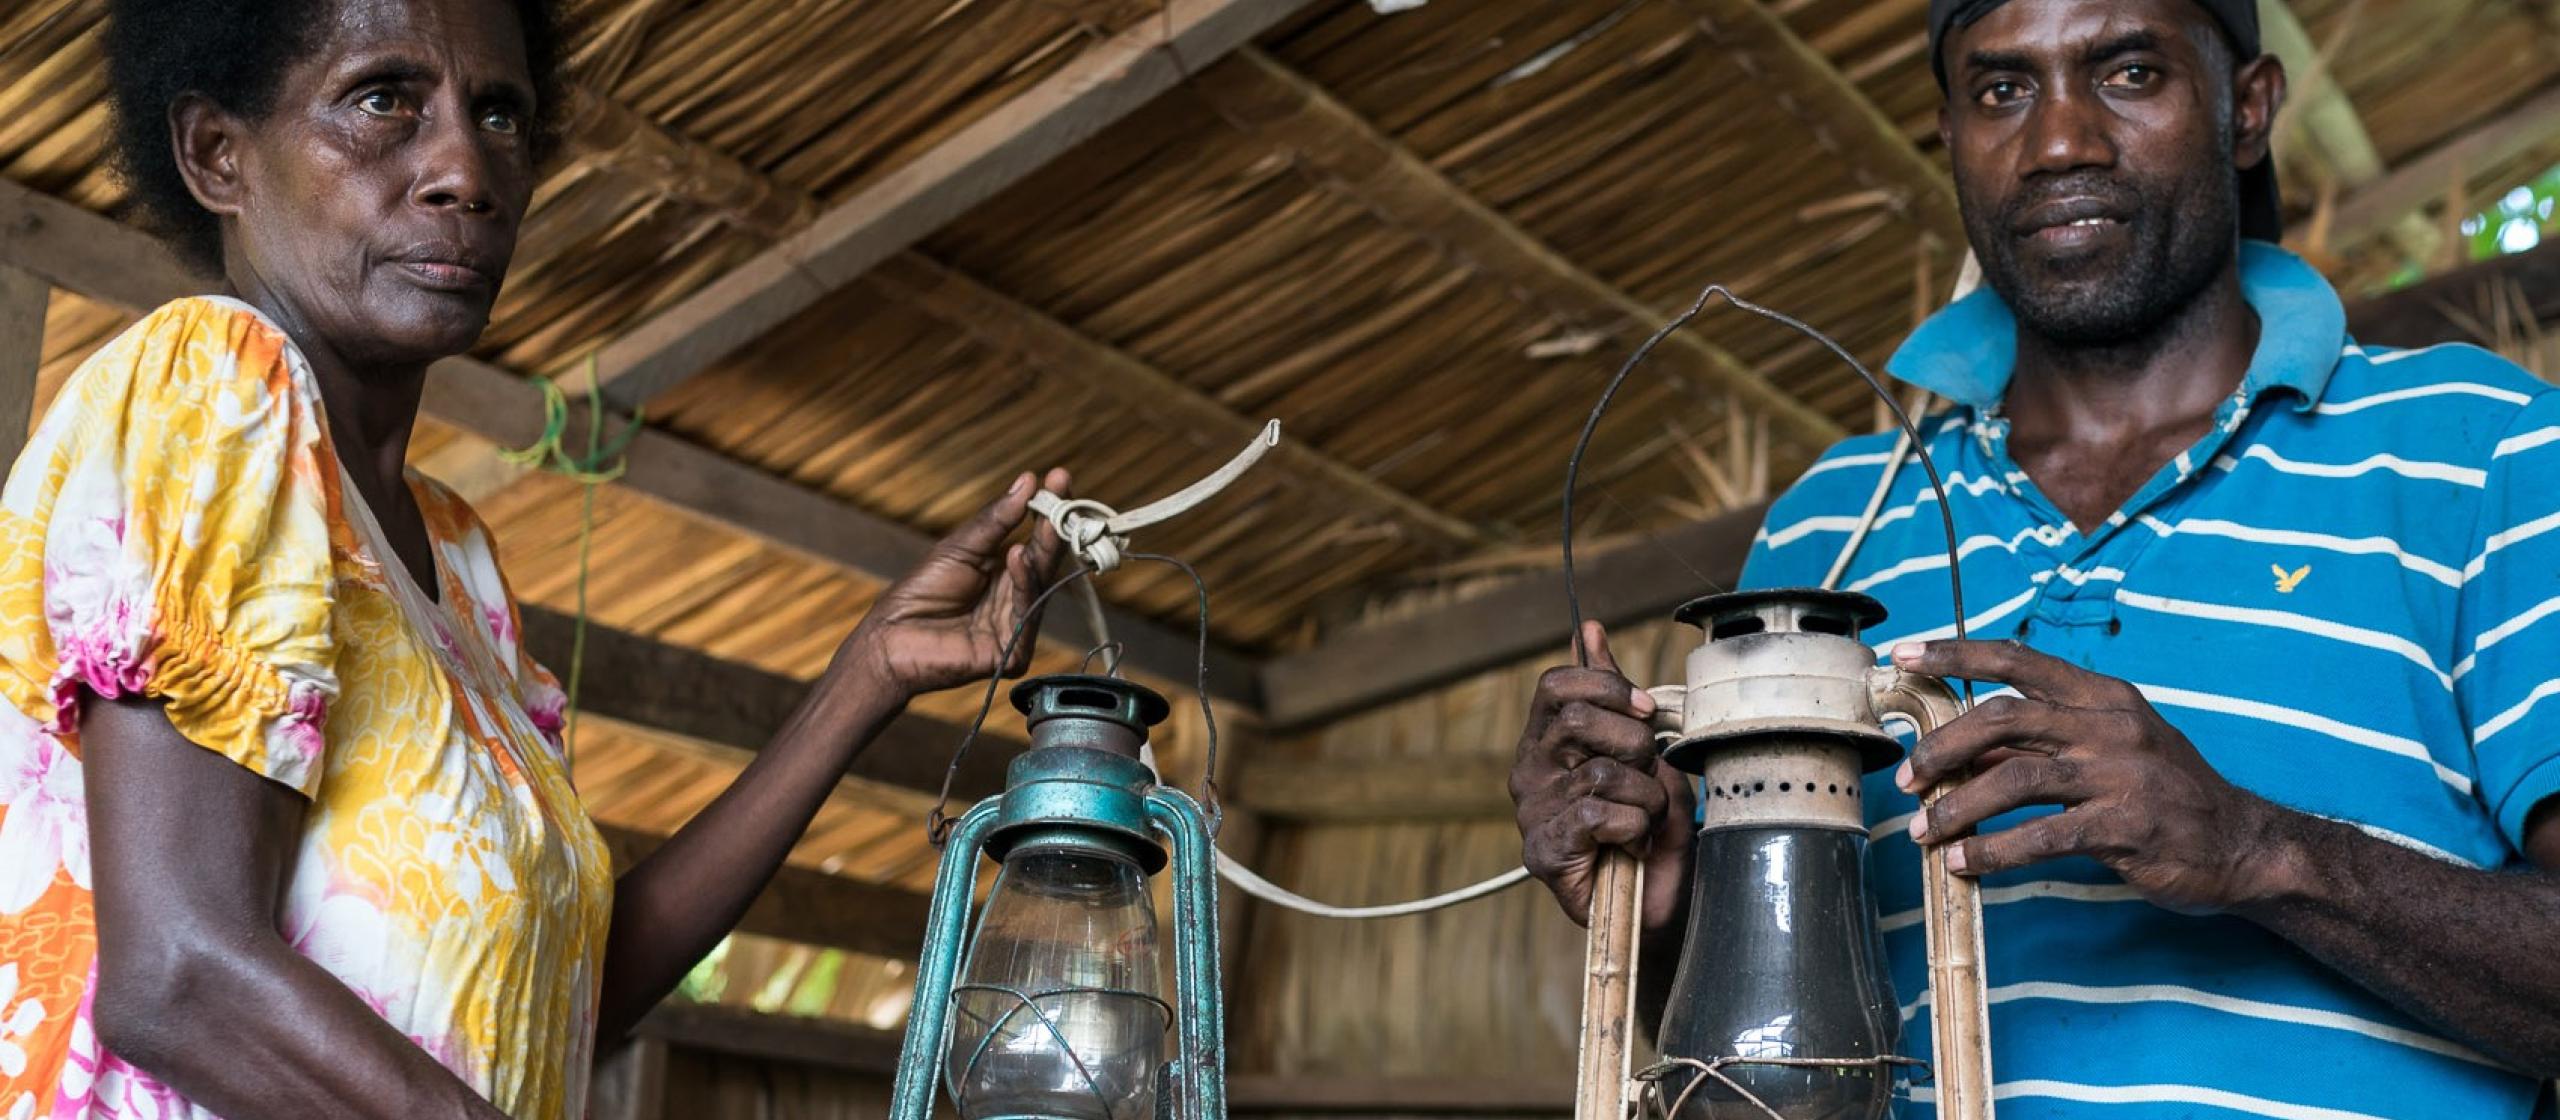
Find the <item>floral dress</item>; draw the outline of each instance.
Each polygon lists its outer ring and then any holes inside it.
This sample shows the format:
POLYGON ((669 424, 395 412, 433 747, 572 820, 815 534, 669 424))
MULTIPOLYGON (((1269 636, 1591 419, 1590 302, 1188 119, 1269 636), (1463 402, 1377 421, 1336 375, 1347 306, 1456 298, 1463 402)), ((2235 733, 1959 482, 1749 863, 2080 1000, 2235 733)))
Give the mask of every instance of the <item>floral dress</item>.
POLYGON ((512 1116, 555 1118, 582 1114, 612 884, 608 853, 569 782, 559 737, 561 690, 520 648, 517 617, 485 529, 458 496, 412 476, 433 542, 438 594, 426 594, 394 555, 334 456, 313 374, 284 333, 238 301, 196 297, 162 307, 84 362, 45 417, 0 494, 0 1120, 210 1115, 99 1045, 90 1014, 97 951, 77 706, 89 695, 155 697, 185 738, 309 799, 279 931, 420 1046, 512 1116))

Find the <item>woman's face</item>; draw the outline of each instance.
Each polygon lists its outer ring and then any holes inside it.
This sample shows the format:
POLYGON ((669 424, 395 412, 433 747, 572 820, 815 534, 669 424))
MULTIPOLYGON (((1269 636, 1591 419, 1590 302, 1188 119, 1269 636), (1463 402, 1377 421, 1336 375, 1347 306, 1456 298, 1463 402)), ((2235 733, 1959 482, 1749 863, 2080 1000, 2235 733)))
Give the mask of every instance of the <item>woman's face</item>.
POLYGON ((210 141, 189 147, 189 113, 177 113, 183 159, 208 206, 224 217, 226 269, 240 291, 300 322, 296 324, 350 363, 420 363, 466 351, 483 331, 511 257, 535 181, 531 151, 534 93, 517 12, 507 0, 336 0, 316 48, 284 74, 272 112, 253 122, 214 112, 194 133, 210 141))

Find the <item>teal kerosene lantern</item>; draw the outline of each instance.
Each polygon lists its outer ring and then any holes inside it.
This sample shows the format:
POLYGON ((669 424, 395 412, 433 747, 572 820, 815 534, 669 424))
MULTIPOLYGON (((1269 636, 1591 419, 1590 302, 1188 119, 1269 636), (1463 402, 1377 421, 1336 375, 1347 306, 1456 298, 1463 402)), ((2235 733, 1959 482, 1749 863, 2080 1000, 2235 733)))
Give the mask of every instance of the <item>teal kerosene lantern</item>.
POLYGON ((948 836, 934 891, 913 1006, 895 1083, 891 1120, 929 1120, 939 1083, 963 1120, 1224 1120, 1223 1032, 1213 840, 1206 816, 1192 797, 1159 783, 1140 755, 1149 729, 1170 713, 1164 697, 1115 676, 1059 675, 1025 680, 1010 695, 1027 720, 1031 747, 1009 767, 1006 790, 968 811, 948 836), (1167 867, 1166 839, 1172 843, 1175 992, 1170 1002, 1161 993, 1158 926, 1147 878, 1167 867), (980 853, 1001 865, 988 901, 971 924, 973 890, 980 853))

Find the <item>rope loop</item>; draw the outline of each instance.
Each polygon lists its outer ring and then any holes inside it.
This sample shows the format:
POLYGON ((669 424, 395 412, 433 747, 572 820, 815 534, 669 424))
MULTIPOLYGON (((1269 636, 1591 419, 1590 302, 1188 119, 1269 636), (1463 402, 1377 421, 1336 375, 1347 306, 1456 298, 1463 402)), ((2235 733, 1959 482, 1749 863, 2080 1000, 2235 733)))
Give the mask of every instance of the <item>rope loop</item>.
POLYGON ((1068 499, 1049 503, 1045 515, 1071 553, 1098 574, 1116 570, 1124 558, 1125 538, 1110 531, 1110 522, 1121 514, 1106 504, 1089 499, 1068 499))
POLYGON ((543 433, 531 444, 523 448, 502 448, 497 451, 502 460, 521 467, 554 471, 573 481, 590 486, 616 481, 626 472, 626 455, 645 423, 645 414, 636 409, 628 425, 608 442, 601 435, 606 409, 597 376, 597 359, 591 354, 587 360, 588 448, 584 455, 573 453, 567 445, 571 405, 564 390, 555 379, 535 379, 544 399, 545 420, 543 433))
POLYGON ((521 449, 499 448, 500 459, 520 467, 553 471, 579 484, 582 488, 576 594, 571 661, 565 687, 565 719, 562 737, 564 758, 573 760, 589 611, 588 594, 596 488, 625 474, 627 453, 643 427, 644 416, 636 409, 628 425, 609 442, 603 438, 602 425, 606 410, 599 383, 596 356, 591 352, 586 360, 588 418, 585 455, 573 454, 566 445, 571 404, 555 379, 536 379, 544 398, 544 431, 533 444, 521 449))

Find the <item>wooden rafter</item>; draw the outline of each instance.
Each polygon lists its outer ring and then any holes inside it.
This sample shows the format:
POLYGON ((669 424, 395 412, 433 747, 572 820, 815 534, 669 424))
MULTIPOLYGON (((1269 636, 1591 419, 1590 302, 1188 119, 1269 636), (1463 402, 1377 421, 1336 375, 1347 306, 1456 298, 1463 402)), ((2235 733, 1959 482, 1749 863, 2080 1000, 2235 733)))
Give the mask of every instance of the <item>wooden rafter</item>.
MULTIPOLYGON (((905 249, 880 262, 858 280, 1079 387, 1110 398, 1171 432, 1185 433, 1224 453, 1255 438, 1261 425, 1168 374, 917 252, 905 249)), ((675 135, 626 106, 591 93, 580 95, 576 124, 567 134, 582 155, 614 174, 638 181, 725 218, 752 234, 778 241, 799 231, 818 210, 818 199, 697 142, 675 135)), ((1494 539, 1481 528, 1438 510, 1302 442, 1283 440, 1265 468, 1295 473, 1307 484, 1376 512, 1438 548, 1472 548, 1494 539)))
MULTIPOLYGON (((1239 1072, 1228 1074, 1229 1107, 1238 1114, 1284 1113, 1515 1116, 1565 1115, 1570 1110, 1572 1086, 1569 1079, 1553 1077, 1399 1076, 1327 1074, 1276 1075, 1239 1072)), ((902 1038, 901 1034, 828 1019, 762 1013, 740 1008, 670 1003, 649 1014, 635 1030, 636 1036, 688 1050, 882 1076, 895 1072, 902 1038)))
POLYGON ((41 364, 45 323, 52 287, 43 277, 0 263, 0 463, 14 463, 26 440, 41 364))
POLYGON ((2495 167, 2560 138, 2560 85, 2550 86, 2525 99, 2512 108, 2439 145, 2348 196, 2338 208, 2330 229, 2331 242, 2339 248, 2351 247, 2390 228, 2393 223, 2444 198, 2460 176, 2495 167))
POLYGON ((1408 822, 1445 819, 1510 818, 1513 809, 1507 786, 1510 757, 1478 754, 1397 756, 1384 758, 1328 760, 1314 765, 1280 752, 1257 752, 1241 768, 1238 791, 1263 816, 1279 820, 1348 823, 1408 822))
MULTIPOLYGON (((691 516, 735 530, 815 561, 884 581, 898 578, 920 561, 933 542, 925 534, 666 432, 650 429, 637 433, 618 482, 691 516)), ((158 241, 139 231, 0 177, 0 265, 15 267, 83 296, 136 313, 205 288, 158 241)), ((535 382, 472 357, 440 361, 431 371, 423 403, 425 412, 491 442, 509 446, 531 445, 543 432, 545 403, 535 382)), ((1194 638, 1117 607, 1106 606, 1106 618, 1129 666, 1167 681, 1188 681, 1196 671, 1194 638)), ((1209 677, 1213 695, 1249 707, 1254 704, 1252 658, 1213 643, 1209 677)), ((1082 649, 1095 643, 1080 611, 1052 611, 1045 618, 1044 637, 1082 649)))
POLYGON ((1727 52, 1746 72, 1774 83, 1779 105, 1808 129, 1809 138, 1843 164, 1863 187, 1894 192, 1893 208, 1951 250, 1960 250, 1966 242, 1951 180, 1916 148, 1847 75, 1758 0, 1678 0, 1708 40, 1727 52))
MULTIPOLYGON (((785 866, 770 880, 734 928, 739 932, 899 959, 913 959, 920 953, 928 908, 926 895, 911 890, 874 884, 800 867, 785 866)), ((633 867, 664 842, 664 838, 624 828, 600 824, 618 872, 633 867)))
MULTIPOLYGON (((2289 95, 2275 133, 2279 165, 2289 170, 2310 170, 2326 180, 2330 188, 2345 195, 2384 176, 2385 164, 2361 117, 2328 68, 2325 54, 2285 0, 2258 0, 2263 47, 2283 61, 2288 72, 2289 95)), ((2425 261, 2432 255, 2438 233, 2412 212, 2388 224, 2385 231, 2397 249, 2409 260, 2425 261)))
MULTIPOLYGON (((704 745, 729 761, 741 761, 773 739, 806 697, 810 686, 792 678, 591 623, 588 628, 579 700, 582 711, 704 745)), ((938 791, 963 728, 929 717, 907 712, 891 722, 853 764, 846 776, 860 782, 928 795, 938 791)), ((993 731, 983 734, 953 782, 953 800, 968 804, 1002 789, 1006 765, 1025 746, 1019 736, 993 731)), ((570 617, 530 606, 521 611, 526 648, 541 664, 569 665, 574 622, 570 617)))
MULTIPOLYGON (((1625 324, 1649 332, 1670 316, 1588 272, 1476 198, 1310 80, 1256 50, 1248 49, 1200 74, 1193 86, 1236 126, 1292 155, 1328 185, 1548 304, 1584 325, 1625 324)), ((1658 352, 1701 381, 1735 393, 1752 409, 1769 414, 1788 438, 1817 450, 1845 436, 1844 428, 1775 386, 1734 355, 1690 333, 1674 333, 1658 352)))
POLYGON ((2414 347, 2456 340, 2488 346, 2501 341, 2493 337, 2500 319, 2492 310, 2503 300, 2509 309, 2509 326, 2520 330, 2560 323, 2560 238, 2520 254, 2502 255, 2431 278, 2413 286, 2358 302, 2349 308, 2348 330, 2361 343, 2414 347))
POLYGON ((1355 1115, 1552 1116, 1560 1118, 1572 1113, 1574 1086, 1569 1077, 1520 1077, 1449 1075, 1418 1076, 1241 1074, 1229 1078, 1229 1106, 1236 1113, 1321 1113, 1355 1115))
POLYGON ((652 1011, 635 1027, 634 1036, 692 1050, 772 1061, 806 1064, 853 1073, 886 1075, 895 1072, 904 1035, 824 1018, 770 1014, 737 1007, 669 1002, 652 1011))
POLYGON ((597 368, 609 399, 626 410, 707 368, 1172 86, 1185 74, 1234 49, 1295 11, 1304 0, 1171 0, 1163 20, 1150 19, 1093 48, 1011 101, 822 215, 806 227, 601 350, 597 368))
MULTIPOLYGON (((1310 727, 1540 653, 1563 651, 1569 640, 1564 583, 1560 571, 1523 576, 1442 609, 1391 622, 1347 630, 1306 651, 1275 658, 1263 669, 1264 710, 1272 726, 1283 730, 1310 727)), ((1639 539, 1598 555, 1577 557, 1577 580, 1585 616, 1611 625, 1659 617, 1688 599, 1733 587, 1767 506, 1753 505, 1639 539)))

